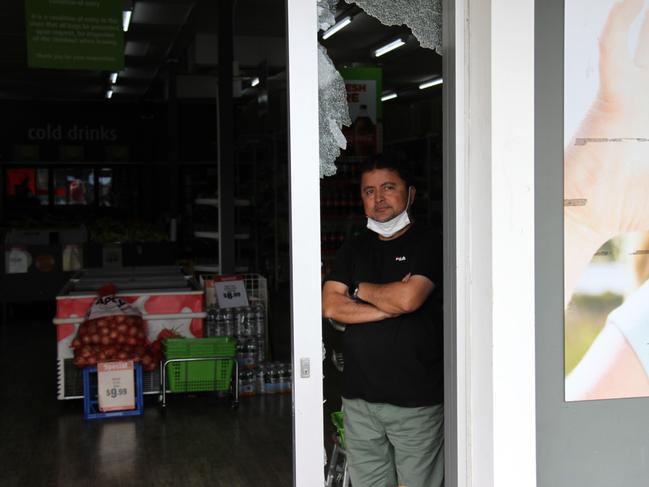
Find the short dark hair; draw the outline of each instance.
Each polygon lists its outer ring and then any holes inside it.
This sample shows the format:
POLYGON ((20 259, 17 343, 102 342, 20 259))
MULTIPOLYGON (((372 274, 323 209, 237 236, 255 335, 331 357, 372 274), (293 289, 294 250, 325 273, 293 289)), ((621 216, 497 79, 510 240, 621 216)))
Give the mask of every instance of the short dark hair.
POLYGON ((405 182, 407 187, 413 186, 414 182, 409 167, 404 163, 398 161, 396 157, 391 157, 387 155, 378 155, 365 161, 361 165, 360 173, 361 177, 364 173, 379 169, 384 169, 393 171, 397 173, 401 179, 405 182))

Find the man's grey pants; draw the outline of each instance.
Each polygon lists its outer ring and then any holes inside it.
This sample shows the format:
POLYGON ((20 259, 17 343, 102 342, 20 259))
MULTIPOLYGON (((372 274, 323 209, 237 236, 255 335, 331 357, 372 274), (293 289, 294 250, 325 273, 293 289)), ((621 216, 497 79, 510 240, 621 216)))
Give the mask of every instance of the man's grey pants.
POLYGON ((358 399, 343 399, 345 438, 349 471, 353 487, 393 487, 400 485, 411 487, 441 487, 444 483, 443 405, 409 408, 379 403, 371 403, 358 399))

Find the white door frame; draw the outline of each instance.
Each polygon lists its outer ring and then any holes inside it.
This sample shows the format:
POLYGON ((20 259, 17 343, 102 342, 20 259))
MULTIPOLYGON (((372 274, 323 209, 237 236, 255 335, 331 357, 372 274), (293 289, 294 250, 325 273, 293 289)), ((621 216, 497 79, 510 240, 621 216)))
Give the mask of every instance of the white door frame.
POLYGON ((444 133, 445 299, 445 373, 447 485, 462 487, 494 486, 501 487, 536 486, 534 259, 534 0, 444 0, 444 133))
MULTIPOLYGON (((536 486, 534 299, 534 0, 444 0, 445 158, 445 304, 447 487, 536 486)), ((287 0, 291 215, 292 325, 294 381, 294 486, 317 487, 323 484, 323 443, 321 333, 319 183, 316 0, 287 0), (310 377, 301 377, 302 358, 310 360, 310 377)))
POLYGON ((317 21, 316 0, 287 0, 288 73, 290 190, 291 306, 293 382, 293 457, 294 485, 301 487, 321 487, 324 483, 323 389, 321 295, 320 210, 319 181, 318 78, 317 21), (307 360, 309 371, 305 370, 307 360))

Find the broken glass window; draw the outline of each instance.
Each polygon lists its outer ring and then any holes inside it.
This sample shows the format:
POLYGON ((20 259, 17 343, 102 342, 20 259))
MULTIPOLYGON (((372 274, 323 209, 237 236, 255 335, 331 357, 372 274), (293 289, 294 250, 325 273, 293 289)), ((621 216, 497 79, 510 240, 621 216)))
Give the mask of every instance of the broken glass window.
POLYGON ((335 7, 339 0, 317 0, 318 25, 318 29, 325 31, 335 24, 335 7))
MULTIPOLYGON (((345 84, 343 78, 336 69, 325 48, 319 44, 318 64, 319 70, 319 120, 320 142, 319 152, 320 162, 320 177, 329 176, 336 174, 335 161, 340 154, 340 150, 346 148, 346 139, 341 130, 343 125, 347 126, 351 124, 347 102, 345 84)), ((326 30, 335 24, 335 10, 338 0, 317 0, 318 16, 318 29, 326 30)))
POLYGON ((406 25, 411 29, 413 34, 419 41, 422 47, 434 50, 441 55, 442 51, 442 5, 441 0, 344 0, 348 3, 355 3, 369 15, 376 18, 385 25, 406 25))
POLYGON ((319 110, 320 144, 319 150, 320 160, 320 177, 335 175, 336 171, 335 161, 340 154, 340 150, 346 148, 346 139, 341 130, 343 125, 347 126, 351 125, 345 85, 343 78, 336 69, 323 46, 319 45, 318 65, 319 69, 319 110))

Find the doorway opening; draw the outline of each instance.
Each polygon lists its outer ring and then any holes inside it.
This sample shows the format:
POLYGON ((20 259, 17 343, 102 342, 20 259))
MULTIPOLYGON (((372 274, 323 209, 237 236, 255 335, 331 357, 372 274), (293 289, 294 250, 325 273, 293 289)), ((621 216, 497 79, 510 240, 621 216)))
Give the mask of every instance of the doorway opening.
MULTIPOLYGON (((338 157, 323 161, 323 144, 321 139, 321 168, 320 199, 322 278, 326 282, 335 280, 341 257, 340 250, 344 245, 368 233, 360 186, 363 167, 377 158, 395 163, 410 173, 409 182, 416 190, 416 197, 407 209, 414 228, 428 227, 434 235, 434 243, 429 251, 440 270, 443 266, 442 246, 443 208, 443 96, 442 57, 433 50, 425 48, 407 25, 387 26, 367 13, 357 4, 349 5, 341 2, 333 12, 330 27, 320 33, 320 48, 342 79, 350 117, 341 129, 347 143, 338 157)), ((344 428, 340 422, 346 362, 350 367, 358 367, 357 357, 345 360, 345 324, 337 320, 324 319, 322 333, 326 351, 324 365, 324 439, 328 455, 341 451, 344 428)), ((440 273, 431 296, 433 312, 429 316, 431 325, 439 335, 439 372, 442 368, 443 279, 440 273)), ((329 467, 327 481, 332 485, 342 485, 346 480, 344 458, 340 457, 338 465, 329 467)), ((399 365, 399 358, 386 353, 383 360, 399 365)), ((431 355, 435 355, 433 339, 429 345, 431 355)), ((322 113, 323 95, 321 91, 320 100, 322 113)))

